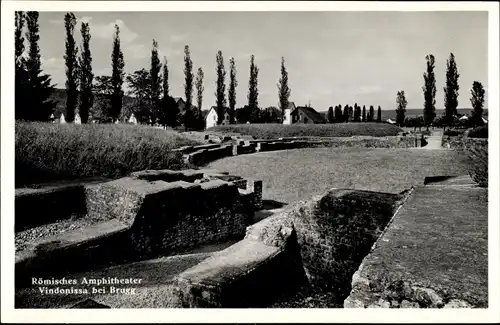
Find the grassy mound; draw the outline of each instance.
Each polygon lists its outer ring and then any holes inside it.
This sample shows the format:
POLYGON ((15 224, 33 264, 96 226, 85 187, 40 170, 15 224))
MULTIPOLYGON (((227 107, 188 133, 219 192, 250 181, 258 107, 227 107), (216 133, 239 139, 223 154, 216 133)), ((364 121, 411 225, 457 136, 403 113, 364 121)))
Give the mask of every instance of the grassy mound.
POLYGON ((148 169, 179 169, 184 167, 181 154, 171 152, 171 149, 186 145, 192 145, 197 143, 174 132, 156 129, 149 127, 126 125, 100 125, 94 124, 84 125, 16 122, 15 133, 15 172, 16 186, 58 180, 74 179, 90 177, 100 177, 113 178, 123 176, 133 171, 148 169))
POLYGON ((383 123, 339 123, 337 124, 295 124, 291 125, 275 124, 241 124, 221 126, 217 126, 209 129, 209 131, 225 133, 238 133, 242 135, 247 135, 262 139, 273 139, 282 137, 305 136, 332 137, 367 136, 383 137, 381 136, 394 136, 403 130, 394 125, 383 123))

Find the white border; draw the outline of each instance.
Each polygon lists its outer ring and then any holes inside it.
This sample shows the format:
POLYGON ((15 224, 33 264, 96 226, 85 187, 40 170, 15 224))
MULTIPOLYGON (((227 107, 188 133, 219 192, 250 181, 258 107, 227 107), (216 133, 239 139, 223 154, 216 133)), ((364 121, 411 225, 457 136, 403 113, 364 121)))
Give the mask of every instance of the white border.
POLYGON ((36 323, 53 322, 159 322, 274 322, 354 322, 423 322, 427 323, 458 322, 500 322, 499 275, 500 271, 499 234, 500 225, 499 220, 499 116, 499 4, 495 2, 309 2, 220 1, 206 2, 184 1, 155 2, 147 1, 119 1, 119 11, 341 11, 489 11, 488 85, 490 134, 489 163, 489 262, 489 309, 463 310, 430 310, 330 309, 233 309, 229 310, 209 309, 134 309, 90 310, 17 310, 13 308, 14 287, 13 283, 14 255, 13 209, 14 205, 14 140, 13 79, 14 71, 12 63, 14 22, 13 10, 62 11, 116 11, 117 3, 110 1, 1 1, 1 50, 1 84, 1 154, 2 158, 1 171, 2 188, 1 205, 2 252, 1 257, 1 294, 2 322, 32 322, 36 323))

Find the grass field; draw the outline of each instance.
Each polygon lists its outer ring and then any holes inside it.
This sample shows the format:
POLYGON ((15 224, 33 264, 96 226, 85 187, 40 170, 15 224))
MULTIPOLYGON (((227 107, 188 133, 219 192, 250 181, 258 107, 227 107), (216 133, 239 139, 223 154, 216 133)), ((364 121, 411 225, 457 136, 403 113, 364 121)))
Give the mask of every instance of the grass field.
POLYGON ((172 148, 198 143, 174 132, 156 129, 149 127, 126 125, 100 125, 96 124, 84 125, 16 122, 15 131, 15 169, 16 187, 28 184, 58 180, 92 177, 102 177, 111 178, 123 176, 133 171, 147 169, 178 169, 184 167, 181 154, 171 152, 172 148))
POLYGON ((279 151, 237 156, 223 159, 209 164, 209 168, 213 168, 229 172, 235 175, 254 178, 263 180, 263 198, 288 203, 308 198, 332 188, 349 188, 394 193, 398 193, 409 188, 413 185, 422 184, 426 176, 435 176, 446 175, 450 176, 467 174, 467 161, 461 153, 449 150, 388 149, 354 148, 317 148, 279 151))
POLYGON ((385 136, 393 136, 398 134, 398 132, 402 131, 399 127, 385 123, 339 123, 337 124, 295 124, 291 125, 275 124, 240 124, 221 126, 216 126, 207 130, 210 131, 233 134, 231 133, 235 133, 252 136, 256 138, 265 139, 273 139, 281 137, 306 136, 338 137, 361 136, 374 136, 378 137, 385 136))

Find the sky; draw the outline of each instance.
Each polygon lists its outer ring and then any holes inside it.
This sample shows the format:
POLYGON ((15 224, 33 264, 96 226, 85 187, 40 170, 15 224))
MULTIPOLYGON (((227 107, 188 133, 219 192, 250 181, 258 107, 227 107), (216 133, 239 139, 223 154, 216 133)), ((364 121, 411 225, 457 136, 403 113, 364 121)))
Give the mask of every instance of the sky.
MULTIPOLYGON (((216 55, 218 50, 222 51, 227 72, 226 85, 229 84, 229 58, 234 57, 237 70, 237 108, 247 104, 250 55, 255 54, 255 62, 259 68, 259 103, 261 107, 278 106, 278 84, 282 55, 289 74, 290 100, 298 106, 309 104, 318 111, 326 111, 330 105, 379 105, 384 109, 396 109, 396 92, 404 90, 408 103, 407 108, 423 108, 422 84, 426 66, 425 55, 434 54, 436 61, 436 108, 443 108, 446 62, 451 51, 455 56, 460 75, 459 108, 470 107, 470 91, 473 81, 480 81, 486 89, 485 109, 487 106, 488 82, 487 68, 488 54, 488 12, 338 12, 323 12, 74 12, 79 22, 75 32, 77 43, 81 45, 80 22, 84 21, 90 24, 94 75, 111 74, 111 52, 114 25, 118 23, 127 74, 142 68, 149 69, 152 40, 158 41, 161 60, 165 55, 168 60, 171 96, 184 97, 184 46, 189 45, 195 73, 200 66, 205 72, 203 110, 215 105, 216 55)), ((40 44, 44 72, 51 75, 58 88, 64 88, 65 79, 64 52, 65 45, 64 12, 40 12, 40 44)))

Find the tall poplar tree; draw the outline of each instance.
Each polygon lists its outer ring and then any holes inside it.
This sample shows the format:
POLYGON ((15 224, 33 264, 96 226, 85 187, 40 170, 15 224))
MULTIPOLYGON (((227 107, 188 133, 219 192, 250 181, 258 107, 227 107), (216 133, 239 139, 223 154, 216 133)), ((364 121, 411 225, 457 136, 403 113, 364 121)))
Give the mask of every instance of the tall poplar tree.
POLYGON ((75 111, 78 101, 78 64, 77 57, 78 49, 74 37, 74 31, 76 24, 76 16, 72 13, 66 13, 64 18, 66 35, 65 48, 65 54, 64 56, 66 68, 66 111, 65 118, 67 122, 73 122, 75 118, 75 111))
POLYGON ((161 63, 158 54, 158 45, 157 41, 153 39, 151 54, 150 70, 150 74, 151 85, 150 92, 151 90, 150 96, 152 115, 151 119, 153 124, 159 123, 161 110, 161 103, 160 98, 162 89, 162 82, 160 73, 161 71, 161 63))
POLYGON ((249 86, 248 97, 247 95, 248 101, 248 106, 250 113, 250 119, 252 123, 258 121, 259 117, 258 94, 258 75, 259 69, 256 65, 254 61, 254 55, 251 55, 250 70, 249 86))
POLYGON ((88 123, 89 113, 94 101, 92 88, 94 76, 92 69, 92 59, 90 47, 90 41, 91 37, 88 23, 82 22, 81 27, 82 45, 79 63, 79 75, 80 93, 79 112, 82 123, 88 123))
POLYGON ((224 62, 223 58, 222 51, 219 50, 216 56, 216 72, 217 76, 216 85, 216 94, 215 92, 216 100, 216 110, 218 118, 217 119, 217 124, 221 124, 223 122, 224 118, 226 104, 225 89, 225 76, 226 74, 224 66, 224 62))
POLYGON ((196 81, 195 84, 197 91, 197 106, 199 111, 201 112, 202 109, 203 97, 204 86, 203 85, 204 73, 202 68, 200 66, 197 71, 196 81))
POLYGON ((236 69, 235 62, 234 58, 230 58, 230 82, 228 91, 229 111, 229 120, 232 125, 235 121, 235 116, 236 96, 236 88, 238 84, 237 82, 236 75, 236 69))
POLYGON ((280 107, 282 117, 284 117, 284 112, 287 107, 288 107, 290 95, 291 95, 291 89, 289 88, 288 81, 288 73, 285 66, 285 61, 283 56, 281 59, 281 77, 279 80, 278 86, 279 104, 279 109, 280 107))
POLYGON ((55 101, 50 99, 55 87, 51 84, 51 77, 47 74, 43 74, 41 63, 41 56, 38 42, 40 38, 39 33, 39 26, 38 22, 39 14, 37 11, 28 11, 26 14, 26 19, 27 31, 26 36, 29 45, 28 50, 28 56, 23 64, 26 70, 26 94, 23 95, 28 97, 23 102, 24 108, 21 108, 26 120, 41 121, 48 121, 56 105, 55 101))
POLYGON ((115 23, 115 32, 113 37, 112 58, 112 70, 111 81, 112 85, 111 106, 110 111, 108 115, 115 121, 115 120, 119 119, 122 108, 122 102, 124 93, 122 88, 125 74, 124 69, 125 64, 119 35, 120 31, 119 26, 115 23))
POLYGON ((435 60, 434 55, 430 54, 426 56, 426 63, 427 69, 423 76, 424 78, 424 86, 422 87, 424 94, 424 110, 423 114, 424 120, 424 125, 428 127, 432 124, 436 116, 435 107, 436 86, 436 82, 434 70, 435 66, 435 60))

